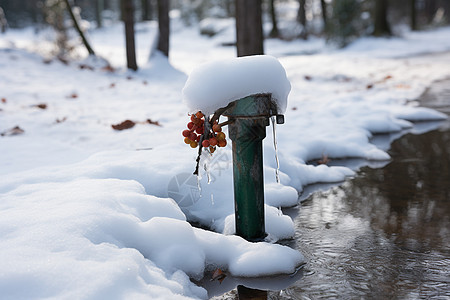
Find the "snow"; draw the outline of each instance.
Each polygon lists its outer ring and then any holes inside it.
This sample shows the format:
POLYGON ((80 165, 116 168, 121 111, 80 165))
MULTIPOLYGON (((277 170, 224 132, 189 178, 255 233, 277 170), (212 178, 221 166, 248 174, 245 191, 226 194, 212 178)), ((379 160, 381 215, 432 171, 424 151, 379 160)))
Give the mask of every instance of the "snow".
POLYGON ((197 179, 192 176, 197 152, 183 143, 181 132, 188 121, 188 112, 198 110, 212 111, 227 101, 262 90, 254 76, 248 85, 221 78, 240 93, 217 86, 216 93, 205 88, 226 69, 240 73, 250 72, 234 59, 235 48, 220 47, 220 42, 229 38, 227 31, 212 38, 201 37, 196 28, 185 28, 175 21, 170 61, 156 52, 146 64, 156 28, 154 23, 142 23, 137 28, 138 61, 142 67, 138 72, 124 71, 123 26, 116 25, 90 32, 93 47, 119 70, 111 73, 102 69, 102 61, 93 61, 80 51, 81 61, 65 65, 57 61, 46 63, 41 55, 47 45, 29 29, 8 32, 0 37, 0 100, 0 132, 4 133, 17 125, 25 131, 21 134, 0 136, 0 258, 0 292, 3 299, 186 299, 207 298, 207 292, 189 280, 201 278, 204 271, 219 267, 233 275, 247 277, 293 272, 304 260, 300 252, 274 242, 302 233, 294 231, 292 220, 278 208, 297 205, 299 193, 311 184, 341 182, 364 164, 381 166, 390 158, 386 151, 394 139, 408 132, 419 133, 434 129, 439 125, 414 126, 413 121, 442 120, 445 116, 432 110, 418 107, 414 101, 433 81, 450 77, 450 54, 437 52, 450 50, 450 28, 406 34, 401 38, 359 40, 345 50, 331 50, 321 40, 284 42, 273 40, 266 41, 267 56, 248 59, 248 64, 260 71, 272 71, 267 74, 249 74, 265 80, 280 80, 285 87, 264 86, 277 95, 286 123, 277 127, 277 137, 281 184, 275 181, 276 162, 270 127, 264 143, 265 201, 267 241, 253 244, 230 234, 234 232, 231 150, 229 146, 201 159, 210 169, 211 184, 204 171, 200 180, 201 192, 197 188, 197 179), (310 164, 325 156, 334 159, 360 158, 352 167, 310 164), (115 131, 110 127, 127 119, 137 122, 131 130, 115 131), (205 82, 195 78, 196 68, 208 68, 208 61, 211 68, 205 82), (195 104, 190 107, 183 104, 181 92, 184 86, 191 87, 184 91, 195 104), (186 221, 198 222, 216 232, 196 228, 186 221), (80 69, 79 64, 95 65, 95 70, 80 69), (159 122, 160 126, 146 123, 147 118, 159 122), (374 134, 390 132, 386 139, 374 134), (309 56, 297 53, 320 51, 309 56), (230 62, 218 70, 224 60, 230 62), (221 95, 212 99, 203 95, 221 95), (36 106, 45 103, 45 110, 36 106))
POLYGON ((183 101, 188 107, 191 114, 201 110, 205 115, 212 115, 217 109, 225 107, 231 102, 251 95, 267 93, 272 95, 272 99, 276 102, 279 114, 283 114, 286 109, 287 103, 287 99, 291 86, 283 67, 276 58, 266 55, 257 55, 216 61, 203 64, 194 70, 189 76, 183 89, 183 101))

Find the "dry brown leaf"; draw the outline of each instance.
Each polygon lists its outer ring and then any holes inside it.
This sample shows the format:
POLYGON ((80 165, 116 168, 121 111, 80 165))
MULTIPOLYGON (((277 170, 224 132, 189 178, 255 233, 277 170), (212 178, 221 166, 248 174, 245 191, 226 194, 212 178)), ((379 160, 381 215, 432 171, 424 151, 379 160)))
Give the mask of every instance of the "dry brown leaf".
POLYGON ((114 130, 122 130, 129 129, 135 126, 136 123, 134 121, 128 120, 126 120, 120 123, 115 125, 111 125, 114 130))
POLYGON ((211 281, 218 280, 220 284, 225 279, 227 275, 219 268, 217 268, 214 272, 211 278, 211 281))
POLYGON ((158 126, 163 126, 157 121, 152 121, 151 119, 147 119, 147 121, 146 122, 150 124, 158 126))
POLYGON ((104 67, 100 70, 102 70, 107 72, 111 72, 111 73, 115 71, 115 70, 112 66, 108 65, 104 67))
POLYGON ((94 69, 93 67, 86 64, 79 64, 79 69, 83 69, 81 70, 85 69, 93 71, 94 69))
POLYGON ((57 123, 61 123, 66 121, 67 119, 67 117, 64 117, 61 119, 58 118, 58 120, 57 118, 55 122, 57 123))
POLYGON ((70 99, 74 99, 78 98, 78 94, 77 93, 73 93, 69 95, 66 97, 70 99))
POLYGON ((1 102, 3 103, 7 103, 7 99, 5 98, 1 98, 1 102))
POLYGON ((16 126, 12 128, 5 131, 0 134, 2 136, 11 136, 18 135, 24 133, 24 130, 19 127, 20 126, 16 126))
POLYGON ((43 110, 47 108, 47 104, 43 103, 41 103, 39 104, 31 106, 34 107, 38 108, 43 109, 43 110))

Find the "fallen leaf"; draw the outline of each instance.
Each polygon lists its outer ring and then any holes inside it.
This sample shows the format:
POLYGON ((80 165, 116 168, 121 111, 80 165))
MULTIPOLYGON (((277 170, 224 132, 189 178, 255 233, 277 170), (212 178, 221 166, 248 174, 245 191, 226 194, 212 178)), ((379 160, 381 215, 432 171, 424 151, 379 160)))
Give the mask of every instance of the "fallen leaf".
POLYGON ((365 87, 368 89, 372 89, 373 88, 373 84, 369 84, 365 87))
POLYGON ((107 72, 111 72, 111 73, 115 71, 115 70, 112 66, 108 65, 104 67, 100 70, 102 70, 107 72))
POLYGON ((143 82, 144 85, 147 85, 148 83, 145 79, 143 82))
POLYGON ((58 118, 58 120, 57 118, 55 122, 57 123, 61 123, 66 121, 67 119, 67 117, 64 117, 61 119, 58 118))
POLYGON ((66 97, 70 99, 74 99, 78 98, 78 94, 77 93, 73 93, 69 95, 66 97))
POLYGON ((120 123, 115 125, 111 125, 114 130, 120 130, 129 129, 135 126, 136 123, 130 120, 126 120, 120 123))
POLYGON ((7 103, 7 102, 6 98, 1 98, 1 102, 3 103, 7 103))
POLYGON ((150 124, 158 126, 163 126, 157 121, 152 121, 151 119, 147 119, 147 121, 146 122, 150 124))
POLYGON ((83 69, 81 70, 85 69, 93 71, 94 69, 94 68, 86 64, 79 64, 79 69, 83 69))
POLYGON ((386 75, 388 76, 385 76, 383 80, 385 81, 393 78, 392 77, 391 75, 386 75))
POLYGON ((134 78, 131 76, 127 76, 127 78, 126 76, 127 80, 132 80, 134 78))
POLYGON ((219 268, 217 268, 214 272, 211 278, 211 281, 218 280, 220 284, 221 284, 224 279, 225 279, 227 275, 219 268))
POLYGON ((24 133, 24 130, 19 127, 20 126, 16 126, 12 128, 5 131, 0 134, 2 136, 11 136, 18 135, 24 133))
POLYGON ((312 77, 308 75, 306 75, 305 74, 304 79, 308 81, 312 80, 312 77))
POLYGON ((115 83, 111 83, 109 87, 110 88, 114 88, 115 87, 115 83))
POLYGON ((293 112, 294 111, 297 110, 297 107, 292 107, 293 112))
POLYGON ((36 107, 42 109, 46 109, 47 108, 47 104, 43 103, 39 103, 41 104, 34 105, 31 107, 36 107))

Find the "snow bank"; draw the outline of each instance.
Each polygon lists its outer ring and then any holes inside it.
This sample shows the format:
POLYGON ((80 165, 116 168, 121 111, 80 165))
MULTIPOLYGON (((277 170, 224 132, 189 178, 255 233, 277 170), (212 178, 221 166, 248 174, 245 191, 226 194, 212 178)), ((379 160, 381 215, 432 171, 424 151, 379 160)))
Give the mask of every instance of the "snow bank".
POLYGON ((250 95, 262 93, 271 93, 273 98, 278 105, 280 114, 284 113, 287 105, 287 99, 291 86, 287 77, 284 69, 277 59, 271 56, 263 55, 257 55, 211 62, 202 65, 193 71, 190 75, 183 89, 183 100, 191 113, 201 111, 207 115, 211 114, 218 109, 226 106, 231 102, 250 95))
POLYGON ((179 294, 191 297, 206 298, 206 292, 189 281, 187 275, 200 279, 206 266, 221 267, 236 276, 257 276, 278 273, 290 273, 304 261, 300 253, 287 247, 265 243, 252 244, 237 236, 227 236, 195 228, 185 221, 185 217, 173 200, 146 195, 143 187, 135 181, 85 178, 62 182, 25 184, 0 196, 0 226, 1 230, 0 251, 1 260, 0 289, 3 295, 14 299, 50 297, 59 298, 95 299, 132 298, 163 298, 183 299, 179 294))

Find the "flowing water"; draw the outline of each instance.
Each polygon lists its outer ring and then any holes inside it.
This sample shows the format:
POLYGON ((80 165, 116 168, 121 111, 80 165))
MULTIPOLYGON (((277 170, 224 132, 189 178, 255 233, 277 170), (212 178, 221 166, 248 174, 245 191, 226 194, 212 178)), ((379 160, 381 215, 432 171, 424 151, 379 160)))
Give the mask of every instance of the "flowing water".
MULTIPOLYGON (((361 168, 356 177, 333 187, 329 185, 310 187, 314 192, 296 208, 284 211, 292 216, 296 227, 296 235, 290 246, 296 248, 304 254, 307 263, 294 282, 284 279, 266 282, 262 281, 246 282, 225 278, 224 285, 234 280, 228 290, 239 284, 270 291, 266 292, 241 287, 221 296, 220 299, 237 299, 239 294, 242 299, 450 299, 450 120, 438 123, 419 124, 416 128, 435 128, 422 134, 407 134, 391 143, 389 152, 393 159, 385 165, 371 165, 361 168)), ((421 105, 435 108, 450 115, 450 80, 435 83, 421 98, 421 105)), ((375 140, 391 140, 389 136, 377 136, 375 140)), ((208 291, 215 290, 209 286, 208 291)))

